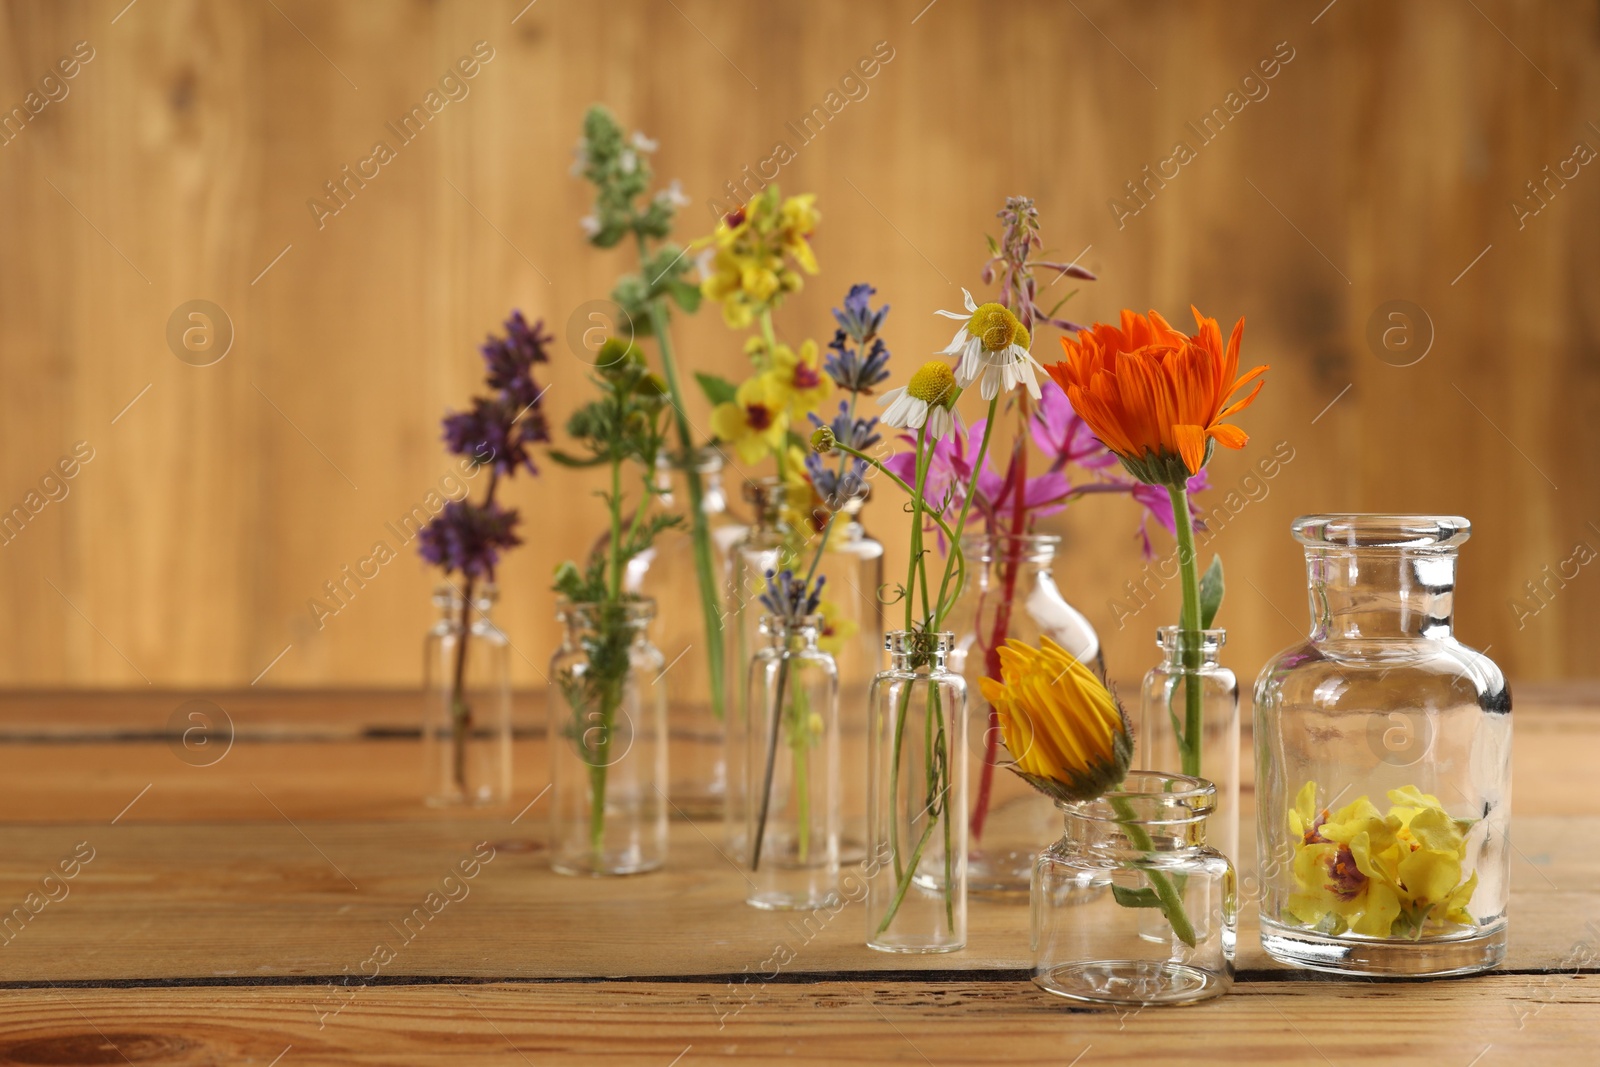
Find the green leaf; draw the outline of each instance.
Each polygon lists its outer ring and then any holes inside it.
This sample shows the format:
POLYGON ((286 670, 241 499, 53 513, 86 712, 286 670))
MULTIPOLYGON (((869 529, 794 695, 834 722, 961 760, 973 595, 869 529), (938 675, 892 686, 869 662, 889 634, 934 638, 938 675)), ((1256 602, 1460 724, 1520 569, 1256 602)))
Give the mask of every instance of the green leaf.
POLYGON ((552 449, 546 453, 547 457, 559 465, 571 468, 581 469, 600 465, 606 461, 604 457, 599 456, 584 458, 573 456, 559 450, 552 449))
POLYGON ((668 285, 668 290, 674 301, 685 313, 692 314, 696 312, 701 303, 701 292, 699 286, 690 283, 674 280, 668 285))
POLYGON ((724 403, 733 403, 736 397, 737 387, 725 378, 704 372, 696 372, 695 377, 709 401, 713 406, 724 403))
POLYGON ((1202 629, 1210 629, 1220 607, 1224 593, 1224 581, 1222 564, 1219 555, 1214 555, 1211 563, 1200 582, 1200 624, 1202 629))
POLYGON ((1133 889, 1113 884, 1111 888, 1115 902, 1121 906, 1132 908, 1163 908, 1162 903, 1154 889, 1147 887, 1133 889))

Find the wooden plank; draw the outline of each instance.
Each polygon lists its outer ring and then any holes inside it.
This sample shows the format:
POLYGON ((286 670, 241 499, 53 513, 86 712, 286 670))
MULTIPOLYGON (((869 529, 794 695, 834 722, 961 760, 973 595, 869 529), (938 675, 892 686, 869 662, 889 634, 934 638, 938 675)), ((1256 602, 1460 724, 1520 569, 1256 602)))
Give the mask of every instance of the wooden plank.
MULTIPOLYGON (((634 879, 574 880, 548 871, 537 812, 514 825, 502 819, 371 822, 291 821, 271 793, 256 793, 256 818, 231 823, 123 821, 0 828, 0 915, 7 914, 83 841, 94 853, 60 902, 47 904, 19 932, 0 933, 4 978, 55 981, 228 976, 255 979, 356 974, 382 945, 397 958, 384 972, 395 975, 536 978, 739 975, 760 972, 774 956, 794 954, 794 973, 960 971, 1014 972, 1029 965, 1026 902, 971 901, 969 948, 947 957, 898 957, 867 950, 858 903, 813 914, 769 913, 745 907, 743 874, 712 844, 709 827, 675 823, 668 869, 634 879), (444 879, 479 850, 493 857, 457 886, 444 879)), ((1600 936, 1584 924, 1600 913, 1600 818, 1531 817, 1517 822, 1509 970, 1558 970, 1581 942, 1600 936)), ((1260 951, 1249 885, 1245 886, 1237 965, 1249 973, 1277 969, 1260 951)))
MULTIPOLYGON (((1580 443, 1600 413, 1592 297, 1600 182, 1567 180, 1525 227, 1508 207, 1593 133, 1600 40, 1593 6, 1345 0, 1332 9, 1269 2, 1017 4, 1004 65, 974 55, 996 33, 992 5, 972 0, 865 5, 847 0, 784 0, 752 13, 701 0, 558 4, 281 0, 275 5, 9 2, 0 21, 2 107, 15 107, 77 40, 97 55, 2 153, 0 239, 0 508, 16 506, 75 441, 88 440, 97 458, 5 548, 0 625, 0 678, 12 685, 245 685, 289 647, 261 684, 404 684, 415 680, 432 579, 408 546, 321 628, 307 607, 448 472, 435 421, 476 386, 478 341, 516 305, 561 333, 575 308, 608 292, 630 257, 588 249, 576 221, 590 206, 566 165, 585 105, 600 98, 662 143, 657 170, 694 196, 679 232, 685 241, 710 230, 707 201, 789 144, 781 186, 819 194, 821 273, 779 311, 785 336, 827 340, 834 306, 852 281, 871 280, 895 310, 887 325, 898 374, 949 339, 934 311, 971 289, 1005 195, 1037 196, 1050 249, 1100 273, 1067 307, 1078 320, 1113 319, 1121 306, 1248 317, 1245 358, 1273 364, 1266 393, 1245 419, 1252 447, 1214 459, 1209 508, 1225 508, 1215 545, 1229 563, 1228 661, 1247 684, 1266 657, 1304 631, 1303 568, 1286 526, 1294 514, 1336 507, 1449 509, 1475 519, 1458 597, 1463 635, 1521 678, 1587 675, 1600 623, 1592 571, 1569 563, 1579 542, 1593 546, 1600 468, 1580 443), (469 88, 320 228, 307 208, 479 39, 497 51, 469 88), (218 302, 234 319, 234 350, 211 368, 180 364, 164 341, 168 315, 196 297, 218 302), (1368 320, 1395 298, 1428 312, 1437 343, 1417 367, 1391 367, 1369 350, 1368 320), (789 130, 883 40, 895 55, 822 133, 801 145, 789 130), (1209 144, 1190 130, 1283 42, 1295 56, 1209 144), (1250 473, 1282 441, 1294 462, 1268 483, 1250 473), (1137 217, 1107 207, 1146 181, 1137 217), (1199 154, 1180 170, 1166 163, 1181 138, 1199 154)), ((1133 678, 1154 662, 1153 627, 1177 617, 1175 582, 1150 587, 1155 603, 1127 621, 1127 582, 1145 582, 1130 504, 1093 499, 1048 522, 1068 538, 1057 577, 1101 631, 1114 674, 1133 678)), ((558 635, 547 582, 555 562, 584 554, 601 525, 592 477, 552 469, 507 496, 536 514, 559 502, 563 522, 535 525, 501 572, 518 677, 533 685, 558 635)), ((711 309, 681 327, 678 346, 697 369, 743 377, 741 345, 711 309)), ((584 367, 560 341, 544 377, 554 426, 585 397, 584 367)), ((904 529, 894 501, 871 504, 867 524, 886 539, 904 529)), ((689 415, 704 428, 707 404, 691 389, 689 415)))
POLYGON ((868 977, 797 984, 772 982, 751 991, 698 983, 515 984, 233 988, 51 988, 0 991, 0 1063, 232 1063, 308 1067, 360 1064, 460 1064, 513 1067, 550 1063, 675 1067, 718 1062, 812 1065, 955 1064, 1142 1065, 1157 1062, 1324 1067, 1331 1063, 1460 1065, 1587 1063, 1600 1013, 1600 976, 1502 976, 1439 983, 1256 982, 1239 984, 1230 996, 1182 1010, 1115 1011, 1067 1005, 1022 981, 885 982, 868 977))

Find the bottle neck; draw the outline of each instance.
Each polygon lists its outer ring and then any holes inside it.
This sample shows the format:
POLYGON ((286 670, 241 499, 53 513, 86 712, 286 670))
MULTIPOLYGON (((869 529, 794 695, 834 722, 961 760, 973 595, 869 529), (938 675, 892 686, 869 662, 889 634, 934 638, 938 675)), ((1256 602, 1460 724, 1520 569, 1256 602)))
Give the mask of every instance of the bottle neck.
MULTIPOLYGON (((438 621, 441 626, 458 628, 462 622, 464 601, 463 591, 455 585, 441 584, 434 589, 433 602, 438 613, 438 621)), ((498 598, 497 588, 491 584, 484 584, 473 590, 472 609, 468 620, 492 626, 491 612, 498 598)))
POLYGON ((760 624, 762 634, 767 637, 771 648, 796 653, 820 653, 818 642, 822 624, 821 616, 812 615, 793 621, 769 615, 763 617, 760 624))
POLYGON ((1307 566, 1312 640, 1371 640, 1413 638, 1445 638, 1452 635, 1456 554, 1454 549, 1307 548, 1307 566))
POLYGON ((1051 535, 977 535, 965 535, 962 539, 963 552, 975 581, 986 587, 1000 574, 1015 574, 1017 583, 1025 585, 1051 579, 1053 561, 1060 539, 1051 535))
POLYGON ((1200 847, 1206 844, 1207 819, 1215 810, 1216 786, 1203 779, 1155 771, 1130 771, 1118 789, 1094 800, 1057 803, 1064 820, 1064 839, 1077 849, 1117 859, 1156 852, 1174 852, 1200 847))
MULTIPOLYGON (((709 447, 694 452, 694 462, 701 486, 701 512, 708 516, 723 515, 727 509, 727 499, 722 480, 723 461, 720 453, 709 447)), ((659 506, 665 510, 686 508, 690 500, 688 489, 688 470, 681 454, 664 452, 657 459, 656 472, 659 506)))
POLYGON ((630 644, 647 640, 648 628, 654 617, 654 601, 646 597, 616 605, 597 603, 575 603, 563 600, 558 608, 558 618, 564 625, 564 644, 569 649, 580 648, 600 637, 608 629, 625 633, 630 644))
POLYGON ((1170 671, 1180 671, 1186 669, 1185 652, 1197 649, 1199 657, 1198 670, 1219 668, 1221 647, 1226 643, 1226 631, 1222 629, 1210 629, 1187 634, 1178 627, 1169 626, 1158 629, 1157 642, 1163 653, 1163 666, 1170 671))
POLYGON ((950 632, 928 633, 913 631, 893 631, 885 635, 885 646, 890 658, 890 670, 898 672, 913 672, 925 669, 930 672, 946 672, 949 654, 954 649, 954 634, 950 632))

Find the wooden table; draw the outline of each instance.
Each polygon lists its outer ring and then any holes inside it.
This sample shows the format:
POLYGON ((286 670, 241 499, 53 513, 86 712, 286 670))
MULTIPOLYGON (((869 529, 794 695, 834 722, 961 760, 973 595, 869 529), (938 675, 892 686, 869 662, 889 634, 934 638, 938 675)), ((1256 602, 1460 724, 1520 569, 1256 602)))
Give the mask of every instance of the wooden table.
POLYGON ((1595 785, 1600 689, 1518 691, 1511 948, 1506 966, 1488 977, 1434 982, 1345 981, 1282 969, 1261 954, 1251 913, 1241 926, 1238 981, 1231 996, 1190 1008, 1119 1012, 1075 1007, 1039 992, 1027 981, 1027 907, 973 902, 969 949, 947 957, 889 957, 867 950, 853 906, 816 931, 742 905, 741 875, 713 848, 714 827, 675 822, 669 870, 644 877, 596 881, 555 877, 544 864, 540 805, 546 770, 536 730, 518 743, 522 785, 511 810, 467 817, 429 812, 418 804, 414 700, 405 694, 213 694, 235 723, 233 745, 209 767, 185 763, 165 730, 184 694, 17 694, 0 703, 0 917, 0 1033, 0 1064, 639 1064, 651 1067, 717 1062, 1107 1065, 1112 1063, 1427 1064, 1450 1067, 1600 1063, 1600 791, 1595 785), (426 907, 446 874, 476 854, 489 857, 434 915, 426 907), (781 944, 795 953, 787 967, 767 964, 781 944), (47 879, 64 859, 76 877, 47 879))

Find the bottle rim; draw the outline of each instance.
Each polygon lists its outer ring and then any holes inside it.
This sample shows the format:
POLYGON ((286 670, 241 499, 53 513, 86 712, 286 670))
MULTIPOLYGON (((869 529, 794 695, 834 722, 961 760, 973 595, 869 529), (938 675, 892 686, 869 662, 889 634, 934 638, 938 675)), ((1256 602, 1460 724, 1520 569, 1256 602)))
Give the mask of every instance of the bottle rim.
POLYGON ((1130 770, 1119 787, 1091 800, 1058 802, 1057 807, 1067 815, 1094 822, 1127 824, 1127 816, 1114 802, 1123 800, 1122 808, 1132 807, 1136 814, 1134 822, 1140 825, 1170 825, 1194 823, 1203 820, 1216 811, 1217 787, 1212 781, 1203 778, 1156 770, 1130 770))
MULTIPOLYGON (((598 615, 603 605, 593 601, 577 602, 563 596, 558 598, 556 613, 558 621, 582 624, 593 621, 598 615)), ((625 622, 631 625, 644 625, 654 620, 656 613, 656 600, 646 596, 630 596, 623 601, 626 609, 625 622)))
POLYGON ((1429 551, 1451 551, 1471 537, 1471 523, 1466 517, 1446 515, 1368 513, 1306 515, 1298 517, 1291 523, 1291 531, 1296 540, 1310 548, 1335 549, 1399 549, 1429 551))
POLYGON ((992 562, 998 559, 1016 558, 1032 562, 1046 562, 1052 559, 1061 542, 1061 536, 1053 534, 1024 534, 970 532, 962 534, 961 543, 963 553, 982 562, 992 562))

